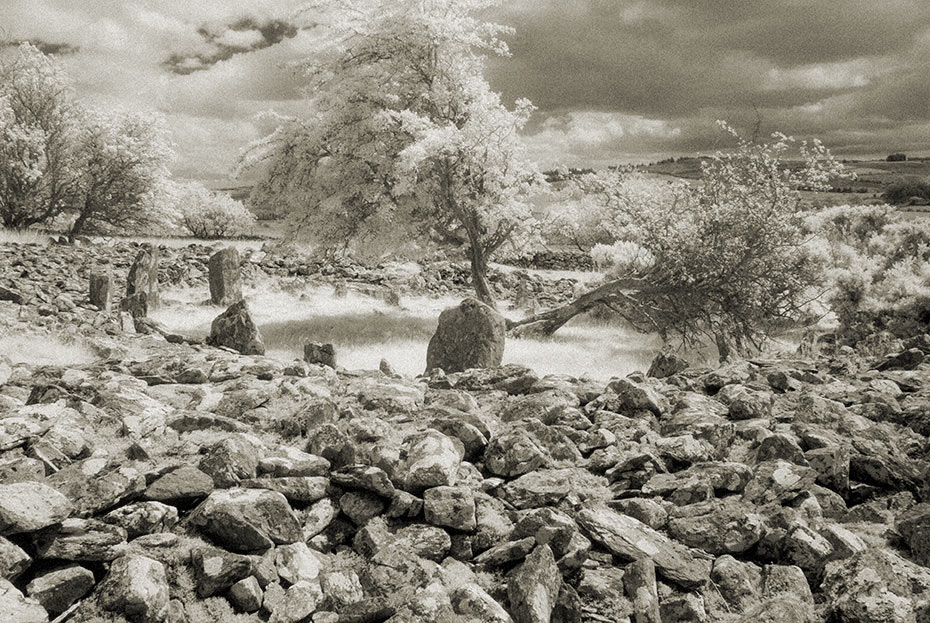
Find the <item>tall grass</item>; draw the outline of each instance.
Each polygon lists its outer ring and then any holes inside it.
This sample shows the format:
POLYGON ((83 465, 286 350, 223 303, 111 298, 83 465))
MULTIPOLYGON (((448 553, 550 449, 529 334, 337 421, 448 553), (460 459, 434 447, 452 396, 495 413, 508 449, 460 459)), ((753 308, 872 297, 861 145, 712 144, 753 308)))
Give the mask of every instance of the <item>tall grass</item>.
MULTIPOLYGON (((435 330, 440 310, 458 303, 456 298, 409 297, 402 300, 402 308, 393 308, 378 299, 354 292, 343 298, 336 298, 331 287, 312 287, 296 293, 255 290, 246 291, 251 312, 265 340, 268 355, 286 361, 301 357, 304 343, 315 341, 335 344, 338 365, 351 369, 376 369, 383 357, 401 374, 413 376, 424 372, 428 342, 435 330)), ((645 370, 661 345, 657 336, 639 334, 619 326, 577 317, 550 339, 507 339, 503 362, 523 364, 542 374, 563 374, 605 381, 613 376, 623 376, 635 370, 645 370)), ((207 292, 198 290, 175 290, 163 294, 164 305, 152 313, 153 317, 175 332, 201 337, 208 333, 211 321, 223 309, 202 304, 207 292)), ((505 315, 520 317, 522 313, 504 308, 505 315)))

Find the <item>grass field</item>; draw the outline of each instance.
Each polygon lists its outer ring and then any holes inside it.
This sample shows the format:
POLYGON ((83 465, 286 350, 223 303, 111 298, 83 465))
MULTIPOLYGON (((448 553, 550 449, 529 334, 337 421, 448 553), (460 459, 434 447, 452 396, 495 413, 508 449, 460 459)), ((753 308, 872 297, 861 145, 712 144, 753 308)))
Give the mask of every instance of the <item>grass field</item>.
MULTIPOLYGON (((268 355, 286 361, 301 357, 304 343, 312 341, 334 343, 338 364, 348 369, 376 369, 383 357, 401 374, 413 376, 424 372, 427 344, 434 331, 440 310, 458 303, 458 299, 418 297, 402 299, 402 308, 391 308, 381 300, 351 291, 346 298, 336 298, 331 288, 317 287, 294 293, 252 290, 246 292, 251 312, 265 340, 268 355)), ((613 376, 623 376, 635 370, 645 370, 661 346, 657 337, 639 334, 621 327, 580 318, 561 329, 552 339, 507 339, 503 362, 527 365, 540 374, 564 374, 606 381, 613 376)), ((201 303, 207 293, 197 290, 176 290, 163 293, 164 305, 152 313, 152 317, 173 331, 199 337, 207 336, 211 320, 223 310, 201 303)), ((502 309, 504 314, 515 318, 522 316, 521 311, 502 309)))

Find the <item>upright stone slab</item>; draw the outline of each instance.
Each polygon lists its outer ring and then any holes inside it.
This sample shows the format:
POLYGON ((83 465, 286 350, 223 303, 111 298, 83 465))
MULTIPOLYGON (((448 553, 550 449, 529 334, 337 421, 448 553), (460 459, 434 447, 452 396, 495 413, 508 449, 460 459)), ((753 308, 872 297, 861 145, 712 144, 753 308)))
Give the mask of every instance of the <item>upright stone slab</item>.
POLYGON ((159 252, 156 246, 149 244, 144 244, 138 253, 130 269, 127 279, 127 285, 126 296, 129 297, 137 293, 145 293, 147 304, 150 309, 157 307, 159 302, 158 281, 158 274, 159 252))
POLYGON ((207 340, 208 344, 216 346, 225 346, 246 355, 265 355, 265 347, 258 329, 251 317, 245 300, 239 300, 212 321, 210 334, 207 340))
POLYGON ((334 345, 327 343, 310 342, 304 346, 304 359, 307 363, 327 366, 331 368, 336 368, 336 359, 334 345))
POLYGON ((504 350, 506 323, 503 317, 491 307, 473 298, 467 298, 456 307, 444 310, 440 315, 437 328, 428 345, 426 370, 440 368, 448 373, 463 371, 472 368, 490 368, 500 366, 504 350))
POLYGON ((209 283, 211 302, 217 305, 229 305, 242 299, 240 272, 240 259, 238 251, 233 246, 221 250, 212 255, 209 260, 209 283))
POLYGON ((112 300, 114 288, 114 282, 112 276, 109 272, 95 272, 91 274, 89 282, 89 302, 103 311, 110 311, 112 304, 112 300))

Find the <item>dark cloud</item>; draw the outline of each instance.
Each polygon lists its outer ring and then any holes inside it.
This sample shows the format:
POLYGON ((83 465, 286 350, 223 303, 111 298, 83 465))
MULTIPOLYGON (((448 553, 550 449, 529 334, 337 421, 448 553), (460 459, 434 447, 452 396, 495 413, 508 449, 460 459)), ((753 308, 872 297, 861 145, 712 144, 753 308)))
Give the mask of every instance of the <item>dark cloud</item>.
MULTIPOLYGON (((713 121, 719 117, 751 129, 758 114, 766 127, 804 136, 821 136, 836 149, 877 152, 901 141, 915 146, 914 137, 926 136, 923 126, 930 123, 930 4, 924 0, 844 0, 739 2, 720 0, 512 0, 494 18, 517 29, 509 40, 512 57, 490 61, 488 80, 510 100, 528 96, 539 108, 538 121, 529 132, 540 131, 546 120, 573 111, 612 112, 629 124, 631 117, 659 121, 681 132, 661 138, 614 134, 614 144, 600 145, 604 153, 707 150, 721 141, 713 121)), ((924 143, 921 151, 930 153, 930 144, 924 143)))
POLYGON ((10 41, 4 44, 2 47, 13 47, 18 46, 23 43, 29 43, 33 45, 43 53, 48 55, 57 56, 66 56, 75 54, 80 51, 80 47, 68 43, 60 42, 50 42, 37 39, 10 41))
POLYGON ((289 22, 276 19, 260 22, 250 17, 244 17, 226 26, 219 27, 205 25, 197 29, 197 34, 201 36, 207 51, 199 51, 195 53, 172 53, 162 64, 173 72, 184 75, 204 70, 221 61, 229 59, 238 54, 264 49, 282 41, 286 38, 293 38, 298 33, 298 28, 289 22))

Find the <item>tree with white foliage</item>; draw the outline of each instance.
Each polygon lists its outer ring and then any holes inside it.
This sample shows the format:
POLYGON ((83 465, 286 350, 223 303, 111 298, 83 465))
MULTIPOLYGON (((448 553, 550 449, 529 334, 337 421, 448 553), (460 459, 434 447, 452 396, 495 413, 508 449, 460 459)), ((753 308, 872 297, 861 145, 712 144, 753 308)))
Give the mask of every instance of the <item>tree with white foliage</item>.
POLYGON ((481 300, 494 304, 487 276, 489 258, 503 246, 529 234, 534 224, 527 196, 543 180, 534 165, 526 159, 519 133, 533 109, 529 102, 521 99, 510 111, 482 77, 487 55, 508 53, 500 36, 509 29, 482 21, 478 15, 498 0, 340 0, 314 3, 303 12, 319 32, 320 47, 300 66, 308 81, 309 115, 285 121, 271 136, 253 145, 243 157, 242 168, 263 165, 264 174, 250 199, 254 206, 283 206, 299 234, 328 249, 344 247, 352 240, 363 243, 387 234, 442 241, 463 247, 470 262, 474 289, 481 300))
POLYGON ((608 281, 569 304, 512 324, 549 335, 576 315, 601 305, 612 308, 637 328, 670 337, 675 334, 689 341, 708 336, 716 341, 723 358, 732 346, 742 350, 755 346, 775 324, 800 318, 823 273, 819 258, 808 246, 801 208, 800 189, 826 189, 842 168, 818 141, 798 143, 778 133, 767 143, 743 140, 725 124, 721 125, 738 140, 735 151, 717 154, 704 163, 699 184, 678 186, 670 200, 665 187, 654 193, 639 194, 637 174, 623 171, 590 176, 581 180, 583 205, 597 204, 603 227, 616 244, 608 281), (801 166, 791 166, 786 160, 796 146, 801 166))
POLYGON ((212 239, 238 237, 248 233, 255 224, 255 216, 239 201, 224 193, 212 191, 198 182, 174 183, 169 187, 167 203, 174 206, 173 211, 176 215, 177 223, 186 233, 202 239, 212 239))
POLYGON ((22 228, 51 219, 67 207, 78 180, 74 137, 79 127, 80 112, 74 100, 70 82, 60 66, 32 45, 25 43, 0 62, 0 220, 5 227, 22 228))
POLYGON ((161 116, 141 113, 112 113, 86 112, 83 117, 83 124, 77 140, 77 162, 79 166, 79 176, 71 206, 76 215, 70 229, 72 237, 90 231, 101 233, 141 231, 159 223, 166 223, 168 215, 157 204, 159 192, 169 176, 168 165, 174 155, 166 122, 161 116))

